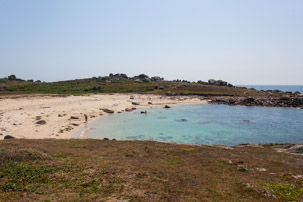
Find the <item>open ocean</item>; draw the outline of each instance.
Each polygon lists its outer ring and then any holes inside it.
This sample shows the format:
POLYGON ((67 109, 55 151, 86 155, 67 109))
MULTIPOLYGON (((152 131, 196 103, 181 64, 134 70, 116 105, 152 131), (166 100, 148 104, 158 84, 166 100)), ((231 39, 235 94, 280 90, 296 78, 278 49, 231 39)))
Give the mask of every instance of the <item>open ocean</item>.
POLYGON ((146 109, 148 114, 140 114, 140 110, 124 113, 105 116, 89 124, 82 132, 74 135, 74 138, 92 138, 101 139, 105 138, 121 140, 152 140, 166 142, 171 142, 202 145, 200 144, 216 144, 235 145, 243 143, 268 143, 303 142, 303 109, 291 108, 261 107, 233 106, 223 105, 189 105, 173 106, 169 109, 158 108, 160 107, 146 109))
POLYGON ((294 92, 299 91, 297 92, 303 93, 303 85, 236 85, 239 87, 255 88, 257 90, 280 90, 285 92, 286 91, 294 92))

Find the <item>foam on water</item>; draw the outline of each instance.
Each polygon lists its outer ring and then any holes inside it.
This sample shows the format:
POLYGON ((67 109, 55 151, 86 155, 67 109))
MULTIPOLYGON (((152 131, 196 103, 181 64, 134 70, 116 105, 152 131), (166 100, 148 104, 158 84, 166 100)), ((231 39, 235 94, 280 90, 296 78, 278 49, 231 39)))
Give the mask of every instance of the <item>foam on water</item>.
POLYGON ((140 110, 107 116, 102 117, 96 121, 88 125, 85 131, 82 131, 81 137, 78 134, 73 137, 81 138, 92 138, 101 139, 105 138, 121 140, 153 140, 167 142, 171 142, 193 144, 216 144, 235 145, 243 143, 290 142, 303 142, 303 109, 284 108, 262 107, 231 106, 223 105, 183 105, 181 106, 174 106, 169 109, 157 108, 147 109, 147 115, 140 114, 140 110))

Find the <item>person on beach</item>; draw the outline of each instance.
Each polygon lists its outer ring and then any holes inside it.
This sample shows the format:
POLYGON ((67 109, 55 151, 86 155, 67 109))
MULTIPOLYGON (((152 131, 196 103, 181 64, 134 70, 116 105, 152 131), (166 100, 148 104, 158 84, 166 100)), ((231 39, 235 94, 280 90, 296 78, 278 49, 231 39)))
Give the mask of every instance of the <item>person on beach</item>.
POLYGON ((85 120, 86 123, 88 119, 88 118, 86 114, 84 114, 85 120))

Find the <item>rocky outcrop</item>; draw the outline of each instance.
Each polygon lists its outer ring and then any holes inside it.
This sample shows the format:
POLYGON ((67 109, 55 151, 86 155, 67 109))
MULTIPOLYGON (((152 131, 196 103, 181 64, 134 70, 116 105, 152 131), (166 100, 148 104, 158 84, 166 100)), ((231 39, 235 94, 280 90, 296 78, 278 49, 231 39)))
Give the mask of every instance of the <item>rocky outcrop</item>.
POLYGON ((134 75, 133 80, 138 81, 147 82, 151 82, 151 79, 149 78, 150 77, 144 74, 139 74, 141 75, 135 76, 134 75))
POLYGON ((164 80, 165 79, 158 76, 154 76, 154 77, 149 78, 151 79, 151 81, 155 82, 159 82, 164 80))
POLYGON ((8 80, 11 81, 16 81, 16 79, 17 79, 15 75, 10 75, 9 77, 8 75, 8 80))
POLYGON ((215 85, 216 81, 217 80, 211 79, 209 81, 208 79, 208 84, 211 85, 215 85))
MULTIPOLYGON (((217 80, 211 79, 209 80, 208 81, 208 85, 223 86, 233 87, 233 85, 227 82, 222 80, 217 80)), ((201 80, 200 84, 202 82, 201 80)))
POLYGON ((128 79, 129 78, 126 74, 120 73, 115 74, 115 75, 111 73, 110 75, 109 73, 109 77, 114 77, 120 79, 128 79))
POLYGON ((288 152, 293 153, 303 154, 303 145, 295 145, 297 146, 290 147, 288 150, 288 152))
POLYGON ((299 97, 254 97, 256 98, 248 97, 236 97, 226 96, 222 96, 220 97, 211 97, 210 99, 210 103, 213 104, 220 104, 235 105, 256 106, 279 107, 290 107, 303 108, 303 98, 299 97))

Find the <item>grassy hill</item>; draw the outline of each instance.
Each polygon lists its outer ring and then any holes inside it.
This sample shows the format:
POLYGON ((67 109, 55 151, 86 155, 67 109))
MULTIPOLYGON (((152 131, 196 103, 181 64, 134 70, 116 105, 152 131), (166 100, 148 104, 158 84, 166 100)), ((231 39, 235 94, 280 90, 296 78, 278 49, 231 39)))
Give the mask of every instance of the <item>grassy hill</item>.
POLYGON ((263 92, 250 89, 235 87, 209 85, 205 85, 192 82, 157 81, 157 82, 152 81, 146 82, 139 81, 128 79, 109 79, 109 77, 104 77, 109 80, 96 79, 98 78, 81 79, 57 82, 43 82, 9 81, 6 79, 0 79, 0 88, 2 85, 2 90, 0 91, 0 95, 15 94, 30 94, 34 93, 57 94, 74 94, 97 93, 138 93, 161 94, 169 94, 192 95, 202 95, 209 96, 214 95, 256 96, 265 95, 265 93, 263 92))
POLYGON ((148 141, 77 140, 28 140, 17 139, 0 141, 0 201, 84 201, 111 200, 115 199, 131 201, 276 201, 277 199, 285 201, 303 201, 303 180, 302 176, 303 156, 285 153, 277 152, 270 148, 272 144, 262 147, 247 146, 243 147, 195 146, 163 143, 148 141))

